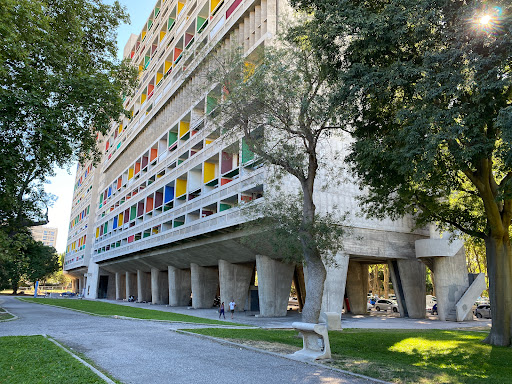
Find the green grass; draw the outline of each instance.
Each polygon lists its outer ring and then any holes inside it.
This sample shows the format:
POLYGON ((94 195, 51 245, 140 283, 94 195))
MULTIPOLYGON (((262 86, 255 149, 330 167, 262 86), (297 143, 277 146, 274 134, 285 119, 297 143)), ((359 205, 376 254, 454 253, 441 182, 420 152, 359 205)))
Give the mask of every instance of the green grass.
MULTIPOLYGON (((477 384, 488 383, 499 384, 512 383, 512 348, 496 347, 481 343, 487 333, 466 331, 421 330, 366 330, 346 329, 340 332, 329 332, 330 343, 333 359, 327 365, 397 383, 473 383, 477 384)), ((228 339, 242 339, 268 341, 302 347, 302 341, 297 335, 297 331, 285 330, 196 329, 188 331, 228 339)))
POLYGON ((14 316, 7 312, 2 308, 0 306, 0 321, 7 320, 13 318, 14 316))
POLYGON ((0 373, 0 383, 4 384, 18 383, 16 384, 53 383, 64 383, 68 384, 77 383, 104 383, 104 381, 90 370, 64 351, 42 336, 9 336, 0 338, 0 373))
POLYGON ((88 300, 66 299, 32 298, 23 298, 19 300, 43 304, 47 304, 72 309, 79 310, 98 315, 105 316, 121 316, 142 319, 161 320, 175 322, 182 322, 206 324, 239 326, 239 324, 210 319, 203 318, 187 315, 148 309, 88 300))

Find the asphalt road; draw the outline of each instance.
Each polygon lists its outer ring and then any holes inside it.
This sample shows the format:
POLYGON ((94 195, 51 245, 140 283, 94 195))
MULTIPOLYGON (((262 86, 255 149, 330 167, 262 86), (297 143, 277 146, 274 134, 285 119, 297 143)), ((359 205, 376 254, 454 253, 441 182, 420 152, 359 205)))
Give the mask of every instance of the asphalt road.
POLYGON ((278 383, 336 384, 341 383, 366 384, 371 382, 326 369, 259 352, 224 345, 208 340, 172 332, 171 329, 178 326, 167 323, 97 317, 59 308, 23 302, 11 297, 4 297, 2 306, 13 314, 20 316, 18 320, 0 323, 0 336, 46 334, 76 351, 81 352, 103 369, 122 382, 147 384, 154 383, 241 383, 245 384, 278 383))

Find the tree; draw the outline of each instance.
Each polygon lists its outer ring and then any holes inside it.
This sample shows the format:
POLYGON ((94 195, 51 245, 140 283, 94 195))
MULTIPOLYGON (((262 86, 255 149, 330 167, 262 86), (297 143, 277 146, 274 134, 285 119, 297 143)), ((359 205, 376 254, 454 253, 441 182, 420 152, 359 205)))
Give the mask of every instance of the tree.
POLYGON ((263 209, 263 229, 279 236, 282 242, 272 242, 279 245, 279 253, 300 249, 299 260, 304 261, 307 268, 306 299, 303 311, 303 321, 317 323, 319 318, 326 272, 324 263, 330 253, 336 253, 340 245, 339 238, 343 230, 339 223, 334 223, 331 217, 318 215, 314 201, 314 194, 317 189, 315 182, 326 154, 320 146, 328 141, 328 134, 336 120, 335 109, 325 102, 334 89, 326 81, 327 67, 314 53, 305 35, 290 35, 279 42, 279 48, 266 46, 264 52, 255 52, 249 57, 244 56, 241 49, 231 50, 227 48, 219 51, 209 69, 210 81, 221 86, 223 98, 217 108, 215 121, 222 129, 228 138, 243 138, 243 145, 260 159, 270 166, 268 170, 284 184, 296 183, 297 188, 284 188, 280 193, 288 192, 286 200, 275 200, 270 188, 264 190, 267 201, 263 209), (284 243, 287 250, 283 250, 284 243))
POLYGON ((433 221, 445 229, 460 231, 485 241, 493 319, 492 328, 486 342, 496 345, 511 345, 512 319, 512 250, 510 240, 510 228, 512 213, 512 57, 512 4, 508 1, 497 1, 491 6, 482 1, 440 0, 336 1, 295 2, 314 11, 317 33, 312 40, 321 53, 329 58, 339 85, 338 102, 347 108, 347 120, 353 128, 354 142, 350 158, 354 172, 369 193, 362 198, 368 214, 379 217, 389 215, 394 218, 409 214, 413 214, 419 227, 433 221))
POLYGON ((27 231, 22 231, 11 237, 0 231, 1 237, 0 241, 3 252, 0 256, 1 265, 0 274, 0 288, 11 288, 16 295, 20 284, 24 279, 33 282, 44 279, 61 268, 56 250, 52 247, 46 246, 41 242, 36 242, 27 231))
POLYGON ((128 94, 135 84, 136 72, 126 61, 120 62, 116 59, 116 44, 115 31, 121 22, 129 21, 127 14, 117 1, 110 5, 104 5, 98 0, 0 0, 0 94, 0 228, 13 236, 22 228, 45 224, 47 220, 47 206, 51 204, 51 197, 44 193, 43 184, 53 173, 54 166, 64 167, 79 159, 90 157, 97 159, 97 136, 106 132, 112 120, 117 120, 123 112, 122 94, 128 94))

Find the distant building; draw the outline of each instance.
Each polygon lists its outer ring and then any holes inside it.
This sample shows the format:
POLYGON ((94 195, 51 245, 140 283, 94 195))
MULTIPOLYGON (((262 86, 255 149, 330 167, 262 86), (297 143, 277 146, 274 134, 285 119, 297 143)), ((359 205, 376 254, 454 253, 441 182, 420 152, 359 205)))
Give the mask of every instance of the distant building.
POLYGON ((56 247, 56 242, 58 233, 58 229, 50 227, 42 226, 38 226, 36 227, 32 227, 31 230, 34 239, 43 243, 44 245, 49 246, 56 247))

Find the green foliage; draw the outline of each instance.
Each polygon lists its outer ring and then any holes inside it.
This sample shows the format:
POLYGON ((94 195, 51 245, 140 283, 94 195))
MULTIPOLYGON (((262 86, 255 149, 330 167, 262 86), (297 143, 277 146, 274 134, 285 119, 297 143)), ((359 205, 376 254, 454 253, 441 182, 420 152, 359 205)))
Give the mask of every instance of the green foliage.
POLYGON ((0 370, 3 374, 0 378, 0 383, 16 383, 21 384, 44 383, 64 383, 75 384, 82 383, 104 383, 104 380, 99 377, 88 368, 83 365, 77 360, 61 349, 43 336, 8 336, 6 337, 0 337, 0 348, 2 352, 0 355, 0 370))
POLYGON ((7 236, 4 232, 0 231, 0 289, 11 288, 15 294, 21 281, 27 280, 33 282, 44 279, 60 269, 59 260, 58 255, 53 247, 45 246, 43 243, 34 241, 29 233, 25 232, 19 232, 11 237, 7 236))
POLYGON ((0 35, 0 162, 0 226, 12 234, 19 228, 30 226, 44 221, 44 207, 51 204, 52 198, 44 193, 43 184, 53 173, 54 167, 66 167, 76 160, 91 157, 97 158, 97 134, 106 132, 112 120, 117 120, 123 112, 121 95, 129 93, 135 85, 135 70, 126 62, 117 62, 115 31, 119 24, 128 20, 127 14, 117 1, 110 6, 94 0, 0 0, 0 35))
MULTIPOLYGON (((480 332, 433 330, 377 330, 345 329, 341 332, 331 331, 329 336, 332 358, 328 365, 387 381, 397 383, 470 383, 479 384, 483 382, 508 383, 512 374, 512 367, 510 363, 512 356, 512 349, 481 344, 481 340, 485 333, 480 332)), ((294 330, 271 330, 196 329, 187 331, 211 336, 229 339, 262 341, 292 345, 299 348, 303 343, 294 330)))

